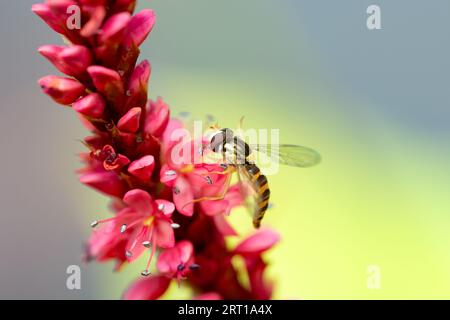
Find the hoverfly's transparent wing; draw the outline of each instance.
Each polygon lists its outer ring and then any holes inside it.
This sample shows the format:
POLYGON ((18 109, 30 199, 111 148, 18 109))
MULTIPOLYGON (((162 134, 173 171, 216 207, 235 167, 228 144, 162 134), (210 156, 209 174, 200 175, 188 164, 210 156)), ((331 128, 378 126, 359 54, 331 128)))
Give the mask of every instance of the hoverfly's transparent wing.
POLYGON ((257 145, 251 146, 252 150, 253 150, 267 154, 272 160, 281 164, 297 167, 310 167, 320 163, 321 159, 320 154, 316 151, 312 149, 303 146, 287 144, 273 145, 267 144, 269 145, 257 145))
POLYGON ((249 190, 251 183, 247 173, 246 172, 241 166, 237 166, 236 174, 237 174, 238 181, 240 192, 244 200, 243 206, 244 206, 250 216, 253 216, 255 208, 256 203, 255 205, 253 198, 249 196, 254 195, 255 191, 249 192, 249 190))

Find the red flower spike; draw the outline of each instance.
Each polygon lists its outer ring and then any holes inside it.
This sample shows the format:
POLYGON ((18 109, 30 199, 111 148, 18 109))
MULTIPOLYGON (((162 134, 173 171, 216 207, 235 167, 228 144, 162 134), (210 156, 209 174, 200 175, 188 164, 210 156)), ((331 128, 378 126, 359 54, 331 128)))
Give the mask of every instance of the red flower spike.
POLYGON ((238 235, 226 219, 232 209, 242 204, 249 194, 238 184, 230 186, 231 174, 219 163, 206 163, 204 155, 209 138, 191 140, 183 122, 170 117, 169 106, 160 98, 150 102, 147 98, 151 67, 147 60, 136 65, 140 52, 139 47, 148 36, 155 24, 155 14, 149 9, 132 16, 136 0, 48 0, 43 4, 34 5, 32 10, 52 28, 70 41, 68 46, 49 45, 40 47, 38 51, 59 70, 71 78, 52 76, 42 78, 39 83, 44 91, 59 103, 72 106, 84 125, 93 134, 83 140, 89 151, 79 155, 84 167, 78 171, 81 182, 110 197, 112 201, 110 208, 114 213, 112 217, 92 222, 94 229, 85 249, 86 260, 107 261, 114 260, 116 271, 126 262, 132 263, 143 254, 148 255, 147 265, 142 275, 147 277, 156 251, 160 252, 156 268, 159 274, 138 280, 128 288, 122 298, 129 299, 158 299, 166 292, 173 278, 180 282, 183 278, 197 295, 194 299, 270 299, 273 283, 265 281, 264 273, 267 265, 261 255, 280 239, 273 231, 261 230, 243 241, 233 250, 228 249, 226 237, 238 235), (67 9, 71 5, 76 5, 81 11, 81 26, 72 30, 66 22, 70 14, 67 9), (245 262, 241 269, 232 263, 233 255, 240 255, 245 262), (249 286, 244 286, 239 280, 243 272, 248 274, 249 286))

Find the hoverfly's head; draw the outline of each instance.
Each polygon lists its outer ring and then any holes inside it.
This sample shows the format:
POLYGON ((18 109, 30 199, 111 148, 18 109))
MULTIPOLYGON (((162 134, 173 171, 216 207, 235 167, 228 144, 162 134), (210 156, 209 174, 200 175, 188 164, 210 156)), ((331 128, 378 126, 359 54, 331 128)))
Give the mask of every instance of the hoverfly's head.
POLYGON ((213 134, 211 139, 210 142, 210 147, 212 151, 218 153, 223 152, 226 143, 229 143, 233 141, 233 137, 234 135, 232 130, 227 128, 223 128, 218 131, 214 134, 213 134))

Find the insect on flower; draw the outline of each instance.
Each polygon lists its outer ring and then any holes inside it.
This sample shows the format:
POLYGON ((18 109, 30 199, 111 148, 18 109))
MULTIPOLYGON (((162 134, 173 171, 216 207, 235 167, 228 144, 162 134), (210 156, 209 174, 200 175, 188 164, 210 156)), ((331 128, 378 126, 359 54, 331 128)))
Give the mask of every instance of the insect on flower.
MULTIPOLYGON (((261 152, 270 156, 272 160, 285 165, 296 167, 310 167, 319 163, 321 159, 320 154, 315 150, 302 146, 290 144, 282 144, 250 145, 228 128, 219 128, 217 124, 210 128, 216 130, 212 135, 208 148, 213 152, 222 156, 224 169, 224 173, 229 173, 231 178, 231 173, 236 173, 239 181, 243 181, 250 185, 254 195, 253 218, 253 224, 255 228, 259 228, 262 220, 269 205, 270 191, 267 178, 261 171, 252 159, 252 155, 256 152, 261 152)), ((213 199, 218 200, 222 196, 218 196, 213 199)), ((231 179, 229 179, 226 184, 229 185, 231 179)), ((243 118, 242 117, 240 127, 241 127, 243 118)))

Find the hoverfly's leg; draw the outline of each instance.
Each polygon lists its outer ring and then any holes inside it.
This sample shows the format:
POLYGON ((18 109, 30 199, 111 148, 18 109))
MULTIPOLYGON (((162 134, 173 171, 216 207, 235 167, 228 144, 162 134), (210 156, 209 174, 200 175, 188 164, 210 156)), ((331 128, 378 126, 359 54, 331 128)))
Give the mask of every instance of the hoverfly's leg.
POLYGON ((201 175, 208 175, 213 174, 222 175, 231 174, 235 172, 236 171, 235 166, 227 165, 223 165, 227 167, 223 169, 225 170, 223 171, 214 171, 202 173, 201 175))
POLYGON ((238 129, 241 130, 243 130, 243 123, 245 116, 242 116, 239 121, 238 125, 238 129))
POLYGON ((220 195, 216 196, 201 197, 201 198, 194 199, 190 201, 183 205, 182 209, 183 209, 188 205, 196 203, 203 201, 215 201, 222 200, 225 198, 226 194, 227 193, 230 186, 231 181, 232 177, 232 174, 230 173, 224 185, 224 187, 220 195))

